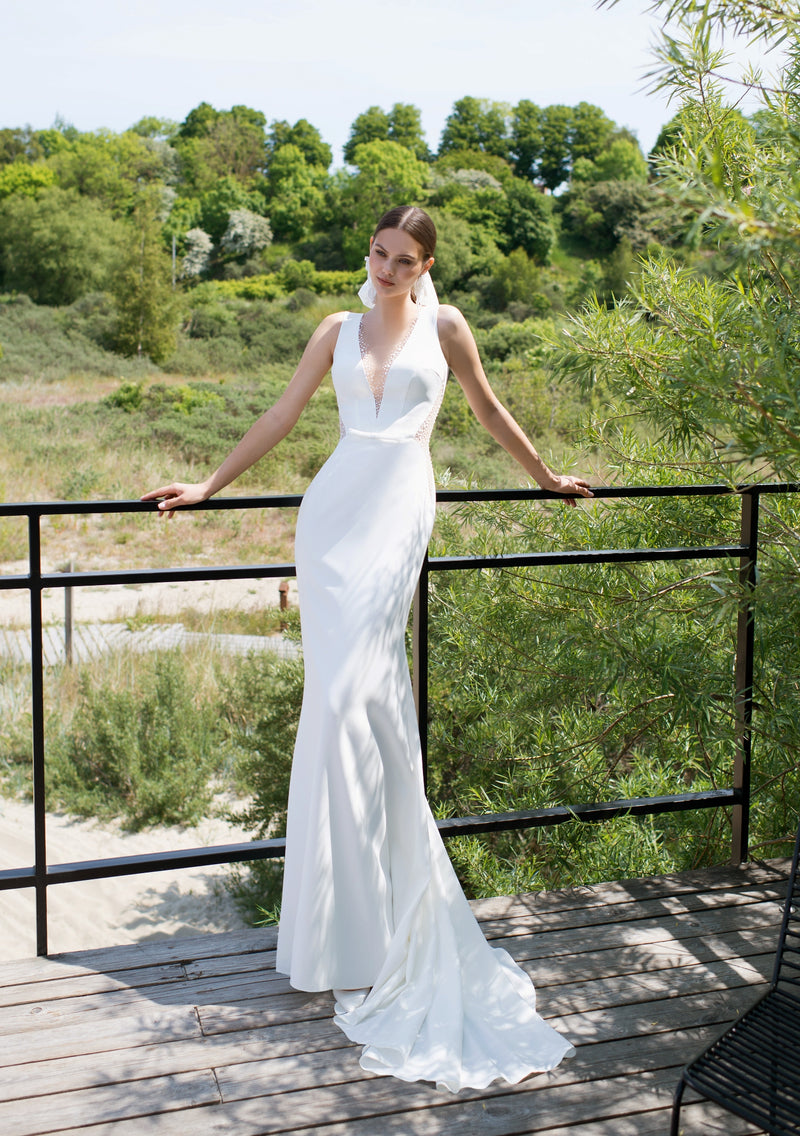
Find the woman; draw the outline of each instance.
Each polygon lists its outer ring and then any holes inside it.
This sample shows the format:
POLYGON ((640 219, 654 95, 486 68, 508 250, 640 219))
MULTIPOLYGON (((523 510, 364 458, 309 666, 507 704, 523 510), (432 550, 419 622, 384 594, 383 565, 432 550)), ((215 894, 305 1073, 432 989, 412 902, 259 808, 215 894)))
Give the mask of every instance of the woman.
POLYGON ((553 474, 493 393, 484 374, 475 343, 461 312, 439 304, 430 277, 436 238, 432 220, 418 207, 397 207, 382 217, 370 242, 367 281, 359 294, 370 310, 363 316, 347 312, 330 315, 317 327, 283 396, 253 426, 215 473, 201 484, 172 483, 144 495, 170 516, 175 508, 204 500, 227 485, 287 435, 327 371, 331 370, 340 410, 341 441, 304 496, 297 523, 296 556, 306 683, 290 784, 283 897, 276 966, 298 990, 334 990, 337 1025, 364 1047, 360 1063, 367 1069, 409 1080, 432 1080, 452 1090, 484 1087, 499 1076, 511 1082, 557 1065, 572 1047, 538 1017, 532 983, 504 951, 489 948, 458 883, 423 793, 420 746, 403 639, 412 596, 434 520, 435 496, 428 444, 448 373, 452 369, 478 419, 544 489, 574 496, 592 496, 586 480, 553 474))

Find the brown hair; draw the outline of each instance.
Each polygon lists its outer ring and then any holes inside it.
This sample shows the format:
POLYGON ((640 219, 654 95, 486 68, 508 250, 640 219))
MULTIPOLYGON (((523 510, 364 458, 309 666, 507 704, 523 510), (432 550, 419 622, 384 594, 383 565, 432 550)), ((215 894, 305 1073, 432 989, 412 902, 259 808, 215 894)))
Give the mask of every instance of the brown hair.
POLYGON ((437 237, 435 225, 429 215, 422 208, 411 206, 399 206, 391 209, 384 214, 379 221, 374 231, 373 238, 382 230, 388 229, 401 230, 406 232, 421 246, 424 261, 434 256, 437 237))

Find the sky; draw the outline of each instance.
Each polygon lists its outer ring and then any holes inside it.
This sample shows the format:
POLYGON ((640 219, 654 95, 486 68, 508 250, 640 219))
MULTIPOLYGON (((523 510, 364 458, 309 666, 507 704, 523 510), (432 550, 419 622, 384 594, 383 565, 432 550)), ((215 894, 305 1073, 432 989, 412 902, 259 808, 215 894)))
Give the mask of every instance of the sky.
POLYGON ((435 149, 453 102, 466 95, 514 103, 525 97, 540 105, 586 101, 600 106, 617 124, 632 129, 646 153, 673 112, 662 97, 645 94, 644 75, 652 64, 650 50, 657 29, 644 0, 622 0, 617 6, 597 8, 595 0, 355 0, 234 0, 86 0, 68 5, 62 0, 38 0, 30 5, 4 0, 1 23, 0 126, 50 127, 58 117, 85 132, 103 127, 119 132, 149 114, 178 121, 203 100, 222 110, 241 103, 262 111, 268 120, 308 118, 334 150, 334 165, 341 165, 341 151, 356 116, 373 104, 388 110, 396 101, 418 105, 429 146, 435 149))

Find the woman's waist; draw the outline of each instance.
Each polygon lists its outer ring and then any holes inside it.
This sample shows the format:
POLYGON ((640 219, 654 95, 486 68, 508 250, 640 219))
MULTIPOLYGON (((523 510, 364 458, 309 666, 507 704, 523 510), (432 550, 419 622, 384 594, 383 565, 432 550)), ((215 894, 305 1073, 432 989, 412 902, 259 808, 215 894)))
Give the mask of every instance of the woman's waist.
POLYGON ((342 424, 341 431, 341 441, 350 439, 356 442, 362 440, 384 442, 390 444, 405 444, 413 442, 419 445, 424 445, 423 440, 418 437, 416 432, 405 430, 401 427, 394 429, 390 428, 382 430, 367 430, 342 424))

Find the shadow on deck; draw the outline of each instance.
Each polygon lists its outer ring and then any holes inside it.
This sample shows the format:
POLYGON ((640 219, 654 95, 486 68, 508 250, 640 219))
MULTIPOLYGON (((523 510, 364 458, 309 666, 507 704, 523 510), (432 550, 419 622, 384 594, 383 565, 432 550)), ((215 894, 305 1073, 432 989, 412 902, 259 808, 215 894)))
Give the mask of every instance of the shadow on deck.
MULTIPOLYGON (((574 1042, 578 1054, 553 1073, 454 1096, 426 1084, 408 1084, 362 1072, 358 1052, 331 1021, 331 995, 295 993, 274 969, 275 932, 271 929, 156 942, 0 964, 0 1131, 6 1136, 88 1133, 92 1136, 256 1136, 261 1133, 320 1132, 327 1136, 453 1135, 543 1133, 553 1136, 648 1136, 668 1132, 671 1097, 681 1066, 753 1000, 772 969, 789 862, 771 862, 473 903, 487 938, 505 947, 535 978, 541 1013, 574 1042)), ((682 1131, 688 1136, 749 1133, 756 1131, 706 1103, 684 1108, 682 1131)))

